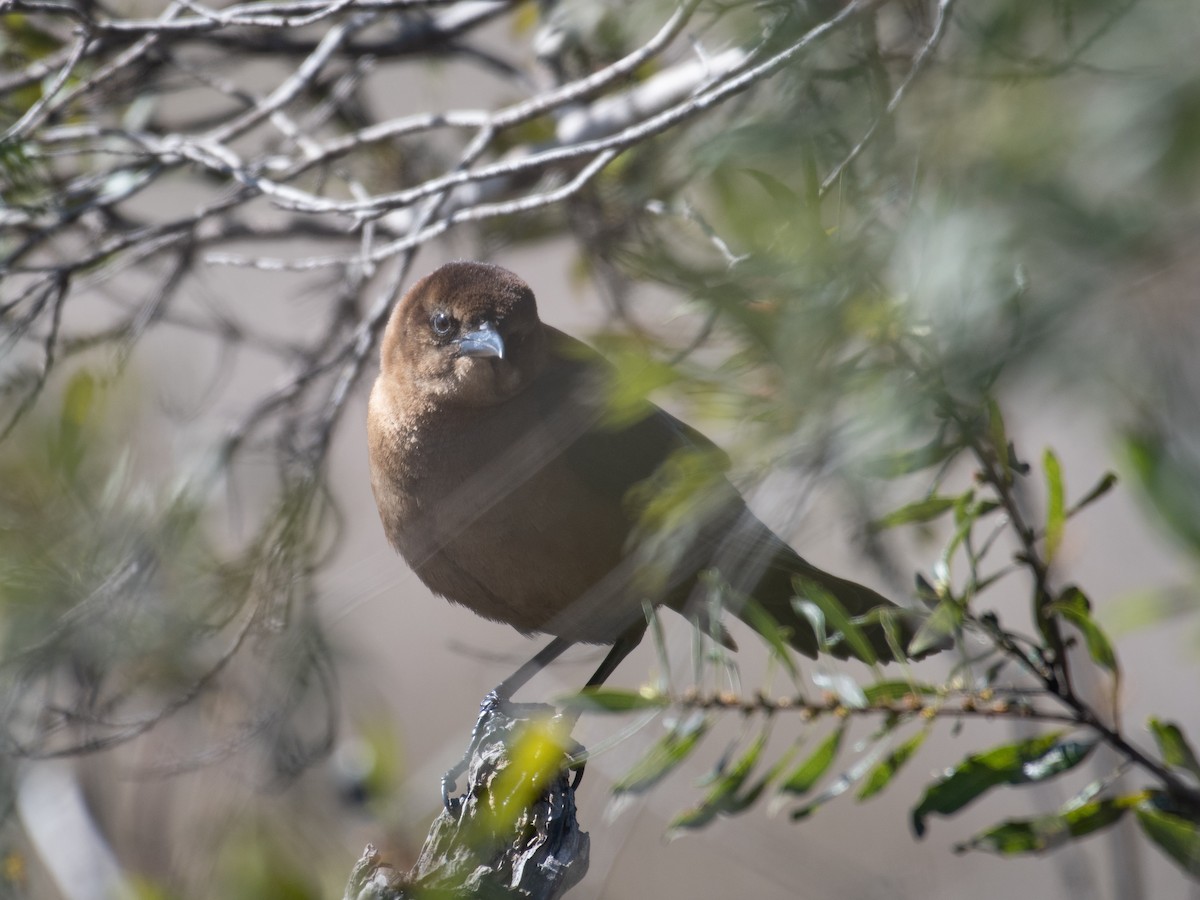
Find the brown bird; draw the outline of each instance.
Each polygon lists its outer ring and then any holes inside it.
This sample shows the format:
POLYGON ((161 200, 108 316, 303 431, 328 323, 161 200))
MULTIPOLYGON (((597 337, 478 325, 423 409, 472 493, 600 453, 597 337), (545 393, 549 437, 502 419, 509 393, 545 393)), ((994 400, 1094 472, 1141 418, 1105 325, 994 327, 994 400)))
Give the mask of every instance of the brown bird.
MULTIPOLYGON (((793 598, 812 584, 833 596, 851 617, 894 605, 872 590, 813 567, 753 515, 723 473, 726 458, 706 437, 648 402, 640 419, 614 418, 604 396, 614 370, 595 350, 540 321, 533 291, 520 277, 496 265, 454 261, 417 282, 394 308, 381 345, 381 371, 370 396, 368 424, 372 485, 386 535, 430 590, 489 619, 555 636, 547 647, 495 690, 502 700, 574 642, 614 645, 588 685, 602 683, 640 640, 646 628, 644 603, 666 606, 696 618, 719 640, 726 637, 718 622, 709 620, 710 596, 717 589, 732 612, 759 628, 764 617, 748 613, 747 597, 782 627, 792 647, 812 658, 822 648, 841 658, 859 654, 837 634, 820 641, 809 619, 797 612, 793 598)), ((895 657, 883 626, 866 623, 861 629, 880 661, 895 657)), ((894 632, 906 647, 914 624, 897 613, 894 632)))

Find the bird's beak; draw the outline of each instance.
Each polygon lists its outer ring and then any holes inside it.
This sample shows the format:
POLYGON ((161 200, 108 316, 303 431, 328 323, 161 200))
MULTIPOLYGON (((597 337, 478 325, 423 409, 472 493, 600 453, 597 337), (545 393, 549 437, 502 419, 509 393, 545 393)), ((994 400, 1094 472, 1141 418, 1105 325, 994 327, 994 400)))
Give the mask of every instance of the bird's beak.
POLYGON ((493 324, 485 321, 475 330, 463 334, 458 341, 459 348, 462 355, 470 357, 492 357, 500 359, 504 359, 505 349, 503 340, 493 324))

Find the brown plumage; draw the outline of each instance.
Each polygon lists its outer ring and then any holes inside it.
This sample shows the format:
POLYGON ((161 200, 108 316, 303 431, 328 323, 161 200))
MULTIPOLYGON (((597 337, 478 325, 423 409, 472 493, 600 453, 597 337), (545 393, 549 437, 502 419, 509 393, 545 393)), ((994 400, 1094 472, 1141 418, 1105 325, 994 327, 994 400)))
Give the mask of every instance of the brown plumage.
MULTIPOLYGON (((790 632, 790 643, 801 652, 815 657, 819 646, 809 621, 794 610, 794 575, 822 586, 853 616, 890 603, 874 591, 812 567, 755 517, 722 473, 725 458, 710 441, 677 419, 649 404, 638 421, 613 424, 603 396, 610 365, 588 347, 540 321, 533 292, 518 276, 497 266, 458 261, 442 267, 416 283, 394 309, 382 342, 381 371, 370 397, 368 424, 372 484, 387 537, 431 590, 485 617, 558 638, 534 663, 535 669, 573 642, 616 644, 592 683, 604 679, 644 633, 644 600, 702 617, 713 582, 726 585, 727 608, 741 615, 742 597, 751 596, 790 632), (666 501, 686 494, 686 506, 666 501)), ((863 628, 881 660, 894 656, 880 626, 863 628)), ((852 651, 836 642, 831 651, 843 658, 852 651)), ((507 685, 518 687, 531 670, 507 685)))

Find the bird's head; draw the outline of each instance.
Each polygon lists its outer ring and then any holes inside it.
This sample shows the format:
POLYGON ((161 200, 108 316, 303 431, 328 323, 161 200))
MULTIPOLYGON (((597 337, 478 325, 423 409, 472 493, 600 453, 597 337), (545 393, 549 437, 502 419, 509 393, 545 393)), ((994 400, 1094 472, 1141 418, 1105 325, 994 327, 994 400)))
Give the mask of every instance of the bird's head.
POLYGON ((526 387, 538 374, 546 356, 545 340, 532 290, 521 278, 498 265, 461 261, 446 264, 417 282, 397 304, 386 328, 381 349, 381 374, 417 392, 424 400, 447 405, 484 406, 502 402, 526 387))

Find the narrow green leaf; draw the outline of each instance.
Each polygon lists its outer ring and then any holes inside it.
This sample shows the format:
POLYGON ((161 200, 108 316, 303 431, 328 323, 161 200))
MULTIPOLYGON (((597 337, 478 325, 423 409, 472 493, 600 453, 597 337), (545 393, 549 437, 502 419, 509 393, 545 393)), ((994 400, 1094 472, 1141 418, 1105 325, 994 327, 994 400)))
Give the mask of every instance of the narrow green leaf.
POLYGON ((560 699, 558 703, 568 709, 592 712, 611 712, 620 713, 639 710, 668 707, 671 698, 655 691, 645 691, 641 692, 603 687, 586 687, 577 693, 560 699))
POLYGON ((766 640, 774 656, 784 667, 794 681, 799 681, 800 673, 787 641, 791 631, 777 621, 763 606, 752 598, 747 597, 742 607, 741 618, 766 640))
POLYGON ((1193 877, 1200 877, 1200 825, 1194 816, 1187 816, 1162 794, 1153 793, 1139 804, 1135 809, 1139 824, 1147 837, 1193 877))
POLYGON ((650 789, 685 760, 706 733, 711 724, 709 719, 698 717, 688 726, 673 729, 654 745, 612 788, 614 794, 637 794, 650 789))
POLYGON ((1053 732, 1013 744, 1004 745, 982 753, 970 755, 936 782, 927 788, 922 799, 912 812, 912 824, 917 837, 923 836, 926 830, 925 819, 931 813, 950 815, 961 809, 986 792, 999 785, 1018 785, 1043 781, 1070 769, 1082 762, 1095 745, 1097 739, 1062 740, 1063 732, 1053 732))
MULTIPOLYGON (((816 582, 797 575, 793 580, 793 586, 799 596, 808 599, 819 607, 823 613, 828 626, 841 635, 857 658, 870 665, 875 665, 878 660, 876 653, 871 643, 858 625, 853 622, 843 606, 834 595, 816 582)), ((837 637, 833 636, 830 641, 837 644, 837 637)))
POLYGON ((1182 731, 1175 723, 1162 721, 1152 716, 1147 723, 1157 743, 1165 763, 1173 767, 1185 769, 1200 779, 1200 763, 1182 731))
POLYGON ((919 699, 923 696, 931 696, 936 695, 937 689, 931 685, 900 680, 881 681, 863 688, 864 693, 870 705, 874 705, 905 700, 910 697, 919 699))
POLYGON ((1112 472, 1107 472, 1094 487, 1069 510, 1068 517, 1072 516, 1079 512, 1108 493, 1118 483, 1118 476, 1112 472))
POLYGON ((807 599, 797 598, 792 602, 797 611, 807 620, 811 626, 819 652, 825 652, 829 649, 830 637, 826 625, 825 616, 820 606, 807 599))
POLYGON ((986 401, 987 411, 987 426, 989 441, 993 448, 1000 474, 1006 484, 1012 483, 1012 475, 1006 430, 1002 414, 996 400, 989 396, 986 401))
POLYGON ((703 801, 697 806, 678 815, 668 826, 668 830, 701 828, 721 814, 734 814, 742 811, 756 802, 766 784, 767 778, 761 781, 744 794, 738 794, 757 762, 769 736, 769 729, 765 728, 732 768, 718 778, 703 801))
POLYGON ((879 531, 905 524, 929 522, 954 509, 958 498, 945 496, 933 496, 906 505, 883 516, 870 524, 873 530, 879 531))
POLYGON ((798 766, 780 786, 779 791, 783 793, 801 795, 810 791, 827 771, 836 758, 845 732, 844 722, 815 749, 813 753, 798 766))
POLYGON ((64 396, 62 418, 64 422, 69 422, 77 427, 82 425, 90 413, 96 393, 96 380, 87 370, 81 370, 71 377, 64 396))
POLYGON ((81 370, 72 375, 64 394, 58 434, 51 447, 51 459, 68 477, 74 477, 78 472, 86 451, 86 443, 84 439, 84 429, 93 407, 97 391, 97 382, 87 370, 81 370))
POLYGON ((748 168, 741 168, 740 171, 757 181, 769 197, 776 202, 784 204, 790 212, 804 207, 804 203, 796 193, 787 185, 771 174, 760 170, 748 168))
POLYGON ((816 687, 836 697, 841 704, 849 708, 858 709, 866 708, 868 704, 867 698, 861 686, 849 675, 843 672, 818 670, 811 673, 811 679, 816 687))
POLYGON ((1143 793, 1131 796, 1095 800, 1056 814, 1021 820, 1010 820, 978 834, 965 843, 956 845, 955 851, 982 850, 1008 855, 1043 852, 1109 827, 1120 819, 1125 812, 1143 799, 1143 793))
POLYGON ((1045 554, 1047 563, 1052 561, 1061 545, 1065 527, 1066 516, 1065 491, 1060 462, 1052 449, 1048 448, 1044 451, 1043 462, 1047 487, 1047 512, 1045 530, 1045 554))
MULTIPOLYGON (((789 816, 794 822, 811 816, 820 807, 842 795, 860 781, 867 772, 873 768, 879 758, 881 751, 877 746, 873 751, 856 760, 853 764, 814 796, 804 805, 792 811, 789 816)), ((881 736, 877 734, 875 739, 881 736)))
POLYGON ((1117 673, 1119 667, 1114 647, 1106 635, 1092 617, 1090 601, 1077 587, 1068 586, 1053 603, 1048 605, 1047 612, 1060 615, 1074 626, 1083 634, 1090 656, 1095 663, 1113 673, 1117 673))
POLYGON ((863 466, 865 474, 872 477, 895 478, 904 475, 911 474, 942 462, 960 449, 960 445, 945 442, 939 437, 924 446, 909 450, 900 451, 870 460, 863 466))
POLYGON ((961 626, 963 613, 957 602, 950 597, 941 602, 925 620, 912 638, 907 649, 908 655, 912 657, 918 657, 932 649, 944 644, 955 635, 961 626))
POLYGON ((858 801, 866 800, 883 790, 900 770, 917 751, 929 733, 929 728, 923 728, 893 750, 869 772, 864 783, 857 796, 858 801))
POLYGON ((904 646, 907 623, 902 620, 906 611, 900 608, 878 607, 863 616, 858 617, 858 621, 864 624, 877 623, 881 629, 892 660, 904 660, 906 656, 906 651, 904 646))

